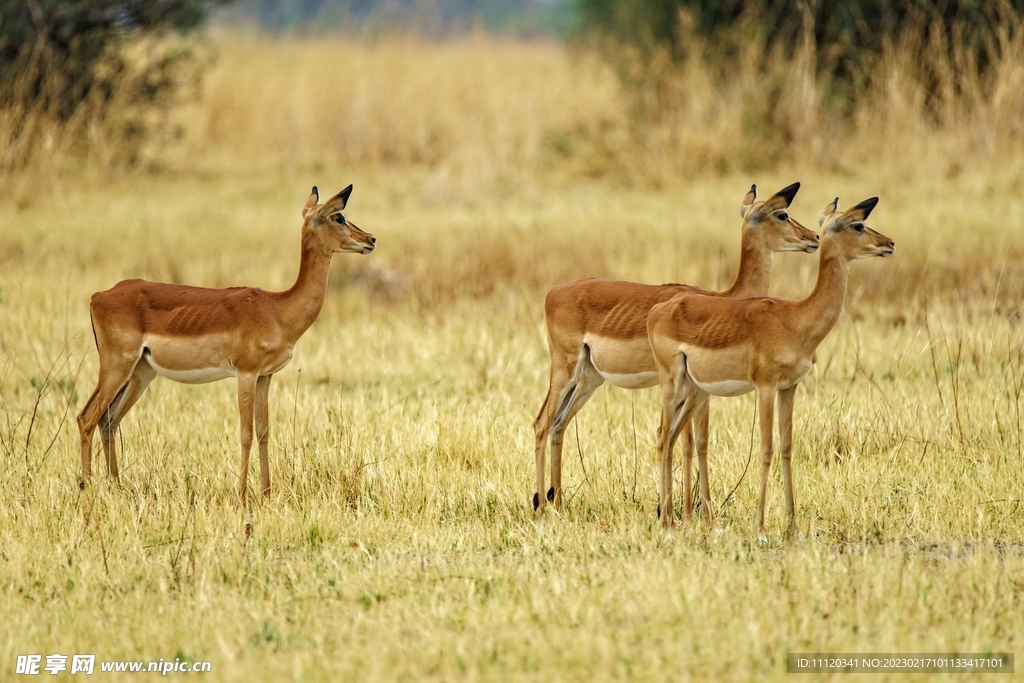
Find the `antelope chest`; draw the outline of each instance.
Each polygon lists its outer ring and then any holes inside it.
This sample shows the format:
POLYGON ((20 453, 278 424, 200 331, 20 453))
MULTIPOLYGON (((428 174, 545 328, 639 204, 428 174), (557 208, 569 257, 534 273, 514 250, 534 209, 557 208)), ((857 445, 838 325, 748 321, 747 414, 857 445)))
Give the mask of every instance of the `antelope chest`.
POLYGON ((292 358, 293 354, 292 348, 288 348, 279 352, 272 357, 259 374, 264 375, 271 375, 276 373, 286 367, 292 358))
POLYGON ((779 389, 787 389, 803 381, 809 373, 813 365, 813 359, 806 359, 794 363, 785 367, 785 370, 779 382, 779 389))

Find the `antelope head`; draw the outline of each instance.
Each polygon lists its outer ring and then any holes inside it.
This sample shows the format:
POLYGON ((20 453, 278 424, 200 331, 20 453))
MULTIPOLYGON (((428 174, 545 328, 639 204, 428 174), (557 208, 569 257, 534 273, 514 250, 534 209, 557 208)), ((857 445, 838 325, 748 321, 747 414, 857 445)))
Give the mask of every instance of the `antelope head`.
POLYGON ((802 251, 811 254, 819 248, 818 235, 803 226, 792 217, 789 211, 789 207, 800 187, 800 183, 793 183, 763 201, 757 201, 756 192, 756 185, 752 185, 750 191, 745 195, 740 211, 744 221, 743 226, 744 236, 761 241, 773 251, 786 252, 802 251))
POLYGON ((355 253, 370 254, 375 248, 375 238, 348 221, 342 212, 345 208, 353 189, 351 184, 336 195, 327 200, 323 205, 319 204, 319 192, 315 185, 301 213, 304 218, 303 231, 303 243, 308 240, 317 246, 326 254, 343 253, 355 253))
POLYGON ((840 253, 850 260, 861 259, 875 256, 886 257, 893 255, 895 244, 893 240, 869 227, 864 223, 879 201, 877 197, 867 199, 843 212, 838 211, 838 197, 825 208, 818 224, 825 230, 825 238, 838 247, 840 253))

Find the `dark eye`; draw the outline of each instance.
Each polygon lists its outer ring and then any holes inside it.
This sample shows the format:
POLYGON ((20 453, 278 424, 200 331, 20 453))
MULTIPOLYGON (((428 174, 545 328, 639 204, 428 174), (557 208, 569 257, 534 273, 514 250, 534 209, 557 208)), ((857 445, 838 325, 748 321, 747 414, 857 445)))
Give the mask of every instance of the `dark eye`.
POLYGON ((864 224, 859 222, 852 225, 853 228, 858 232, 863 232, 865 228, 864 224))
POLYGON ((789 219, 789 214, 784 211, 777 214, 777 218, 781 221, 788 221, 789 219))
POLYGON ((344 225, 346 224, 346 220, 344 216, 340 213, 336 213, 333 217, 340 225, 344 225))

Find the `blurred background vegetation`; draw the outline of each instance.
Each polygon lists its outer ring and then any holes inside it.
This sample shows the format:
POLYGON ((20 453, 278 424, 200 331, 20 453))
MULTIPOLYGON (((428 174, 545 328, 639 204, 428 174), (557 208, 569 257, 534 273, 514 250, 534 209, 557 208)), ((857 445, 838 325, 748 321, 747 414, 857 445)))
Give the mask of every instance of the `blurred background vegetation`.
POLYGON ((273 31, 294 30, 306 32, 317 31, 355 30, 365 33, 414 30, 422 35, 443 36, 473 28, 518 35, 565 34, 572 28, 577 9, 568 0, 276 0, 237 1, 226 16, 237 22, 256 22, 261 28, 273 31))
MULTIPOLYGON (((260 36, 274 44, 307 42, 347 49, 391 42, 458 45, 474 40, 479 52, 466 55, 460 72, 487 71, 486 62, 513 43, 535 45, 538 55, 558 44, 568 68, 594 85, 590 97, 567 99, 544 120, 538 110, 519 112, 532 133, 486 143, 458 135, 470 110, 443 132, 430 120, 451 101, 422 99, 418 110, 429 133, 410 140, 392 128, 373 135, 390 149, 347 143, 339 151, 338 163, 402 162, 436 166, 469 154, 464 145, 491 145, 481 157, 501 159, 501 173, 552 171, 617 178, 652 187, 696 174, 762 170, 796 162, 836 171, 844 164, 828 152, 842 145, 856 157, 927 158, 933 149, 954 174, 972 159, 989 159, 1019 145, 1024 131, 1024 0, 927 0, 831 2, 763 0, 397 0, 0 0, 0 193, 22 195, 33 177, 58 170, 168 167, 174 149, 209 149, 218 142, 197 134, 195 104, 211 98, 210 71, 235 36, 260 36), (496 153, 501 144, 517 147, 512 153, 496 153)), ((523 78, 504 70, 496 83, 481 83, 495 98, 500 82, 523 78)), ((360 112, 342 102, 333 119, 344 122, 360 112)), ((259 100, 260 94, 249 91, 233 100, 239 108, 259 100)), ((246 131, 250 141, 268 134, 264 128, 246 131)), ((278 154, 297 154, 292 144, 278 154)))

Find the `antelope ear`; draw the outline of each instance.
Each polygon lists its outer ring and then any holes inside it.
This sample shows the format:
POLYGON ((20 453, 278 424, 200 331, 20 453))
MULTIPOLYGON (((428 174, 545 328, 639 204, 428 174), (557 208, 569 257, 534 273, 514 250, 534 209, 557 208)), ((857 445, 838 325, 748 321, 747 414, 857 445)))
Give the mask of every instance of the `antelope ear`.
POLYGON ((752 184, 750 189, 744 198, 740 208, 740 216, 745 217, 750 208, 756 200, 756 185, 752 184))
POLYGON ((774 194, 762 203, 756 211, 755 215, 748 217, 754 222, 764 220, 776 212, 788 208, 792 202, 796 194, 800 188, 800 183, 798 182, 790 185, 774 194))
POLYGON ((779 191, 767 200, 773 211, 782 208, 788 208, 794 199, 800 188, 800 183, 796 182, 779 191))
POLYGON ((846 212, 846 215, 850 216, 850 215, 858 212, 861 214, 852 222, 862 221, 866 220, 873 210, 879 201, 879 197, 872 197, 859 203, 846 212))
POLYGON ((326 201, 320 211, 326 215, 344 210, 346 206, 353 189, 353 185, 349 184, 346 188, 330 199, 326 201))
POLYGON ((837 196, 830 204, 826 206, 819 220, 819 227, 823 226, 826 219, 833 214, 838 210, 838 203, 839 199, 837 196))
POLYGON ((310 209, 314 207, 319 201, 319 197, 318 188, 315 186, 313 186, 311 194, 302 210, 302 217, 304 218, 310 209))

